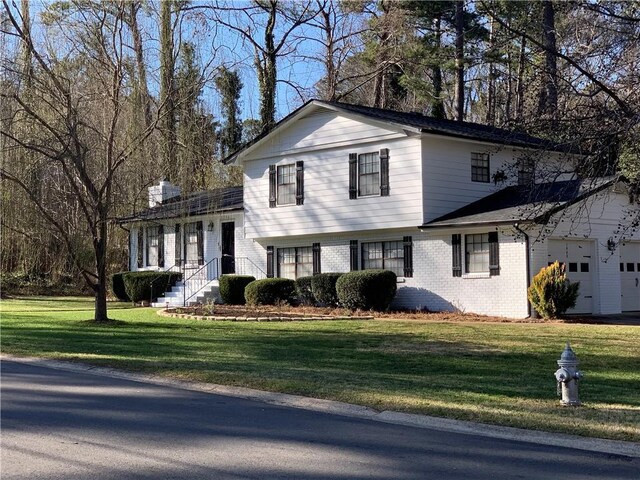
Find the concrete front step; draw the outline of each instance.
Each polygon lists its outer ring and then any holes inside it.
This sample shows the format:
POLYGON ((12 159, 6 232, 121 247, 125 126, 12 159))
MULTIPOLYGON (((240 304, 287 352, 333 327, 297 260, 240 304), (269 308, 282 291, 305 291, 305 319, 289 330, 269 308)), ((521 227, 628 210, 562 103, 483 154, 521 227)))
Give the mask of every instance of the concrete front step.
MULTIPOLYGON (((186 302, 190 305, 201 303, 207 303, 211 301, 220 303, 221 299, 219 293, 219 286, 218 281, 214 280, 205 286, 194 296, 188 292, 187 295, 191 298, 186 302)), ((176 284, 171 290, 165 293, 163 297, 159 297, 156 302, 152 302, 152 307, 166 308, 167 307, 177 307, 182 306, 185 298, 184 285, 176 284)))

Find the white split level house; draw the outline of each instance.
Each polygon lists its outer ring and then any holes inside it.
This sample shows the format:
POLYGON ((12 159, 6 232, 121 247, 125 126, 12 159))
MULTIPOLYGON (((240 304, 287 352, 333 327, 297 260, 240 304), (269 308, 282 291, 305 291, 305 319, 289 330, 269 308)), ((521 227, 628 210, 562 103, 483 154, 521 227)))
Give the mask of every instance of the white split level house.
POLYGON ((532 314, 526 291, 535 273, 557 259, 564 264, 570 281, 581 281, 577 306, 568 313, 609 314, 640 310, 640 241, 637 200, 631 199, 625 182, 615 178, 578 178, 571 173, 577 156, 566 148, 528 135, 472 123, 436 119, 422 115, 323 101, 311 100, 225 160, 243 167, 245 185, 182 196, 178 187, 165 182, 150 188, 150 208, 119 220, 131 232, 130 270, 183 270, 185 281, 159 299, 157 305, 188 303, 215 295, 219 276, 226 273, 251 274, 257 278, 276 277, 298 278, 323 272, 339 272, 382 267, 398 274, 398 291, 392 307, 436 311, 456 311, 525 319, 532 314))

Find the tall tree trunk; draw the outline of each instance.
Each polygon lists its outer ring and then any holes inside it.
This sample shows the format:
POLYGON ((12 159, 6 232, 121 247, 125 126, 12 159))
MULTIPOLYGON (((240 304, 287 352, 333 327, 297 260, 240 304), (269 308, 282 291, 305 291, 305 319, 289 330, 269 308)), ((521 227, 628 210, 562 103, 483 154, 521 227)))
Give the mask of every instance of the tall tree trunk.
POLYGON ((456 121, 464 121, 464 108, 465 104, 464 83, 464 0, 457 0, 455 7, 455 28, 456 32, 455 45, 455 60, 456 82, 456 121))
POLYGON ((520 125, 523 119, 524 107, 524 77, 526 57, 526 39, 523 35, 521 39, 519 52, 518 67, 517 80, 516 93, 517 97, 516 108, 516 123, 520 125))
POLYGON ((256 52, 256 62, 263 61, 259 68, 259 85, 261 96, 260 114, 262 131, 265 131, 271 128, 275 123, 275 105, 277 78, 277 55, 274 36, 274 31, 276 26, 277 12, 277 0, 271 0, 269 6, 269 15, 265 31, 265 39, 264 54, 260 57, 256 52))
POLYGON ((554 124, 557 117, 558 100, 556 83, 557 75, 557 63, 556 54, 557 48, 556 44, 555 21, 555 12, 552 0, 543 0, 543 43, 545 50, 545 61, 544 82, 540 97, 539 108, 539 114, 545 115, 551 119, 554 124))
POLYGON ((170 0, 161 1, 160 22, 160 33, 161 53, 160 74, 161 78, 160 85, 160 101, 162 111, 161 115, 162 151, 165 171, 170 180, 175 181, 179 171, 176 159, 176 145, 177 141, 176 126, 175 87, 175 70, 174 47, 172 20, 172 7, 174 2, 170 0))
POLYGON ((495 97, 496 93, 495 81, 496 77, 495 65, 493 61, 493 50, 495 46, 495 32, 494 34, 495 22, 491 18, 489 30, 489 52, 491 56, 489 63, 487 95, 486 116, 485 120, 487 125, 495 125, 496 103, 495 97))
POLYGON ((129 16, 129 25, 131 29, 134 49, 138 74, 138 85, 141 103, 143 109, 145 124, 145 128, 149 128, 152 122, 151 104, 147 81, 146 68, 143 51, 143 43, 137 19, 137 14, 141 4, 139 0, 135 0, 130 3, 129 16))
POLYGON ((94 240, 94 248, 96 256, 96 270, 97 280, 95 286, 95 303, 94 320, 97 322, 104 322, 108 321, 107 306, 107 268, 106 264, 107 256, 107 223, 108 221, 106 213, 100 208, 100 216, 102 221, 99 225, 97 229, 99 233, 99 237, 94 240))
MULTIPOLYGON (((443 119, 446 117, 445 112, 444 103, 442 95, 443 89, 443 83, 441 63, 440 64, 439 57, 434 63, 432 69, 433 99, 431 103, 431 115, 436 118, 443 119)), ((442 40, 441 19, 440 15, 434 19, 434 25, 436 49, 438 55, 441 50, 442 40)))

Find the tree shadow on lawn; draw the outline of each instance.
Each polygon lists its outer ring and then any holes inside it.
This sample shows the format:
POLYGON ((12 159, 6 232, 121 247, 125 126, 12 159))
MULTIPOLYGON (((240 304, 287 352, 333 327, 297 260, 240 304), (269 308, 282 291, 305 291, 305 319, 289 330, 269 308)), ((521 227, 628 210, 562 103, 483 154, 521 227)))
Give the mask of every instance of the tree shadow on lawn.
MULTIPOLYGON (((172 370, 172 374, 183 372, 200 378, 232 375, 236 373, 241 377, 236 384, 255 383, 257 378, 263 378, 266 383, 293 382, 313 390, 355 390, 366 392, 377 390, 386 394, 414 396, 437 394, 440 389, 463 395, 470 393, 482 397, 502 397, 547 400, 555 395, 555 358, 542 353, 528 353, 490 348, 483 344, 462 341, 420 340, 410 334, 390 334, 336 331, 330 333, 301 330, 291 331, 220 327, 218 331, 206 330, 214 336, 198 335, 196 326, 145 324, 142 332, 140 323, 119 323, 112 331, 92 322, 74 321, 68 327, 52 328, 30 328, 22 326, 3 326, 3 343, 7 351, 21 351, 61 357, 77 355, 79 360, 102 365, 143 371, 172 370)), ((620 382, 614 372, 605 379, 589 380, 588 369, 583 388, 594 396, 589 401, 635 405, 640 405, 636 392, 640 390, 640 379, 620 382)), ((628 357, 598 354, 592 357, 588 368, 602 370, 609 365, 624 365, 633 370, 628 357)))

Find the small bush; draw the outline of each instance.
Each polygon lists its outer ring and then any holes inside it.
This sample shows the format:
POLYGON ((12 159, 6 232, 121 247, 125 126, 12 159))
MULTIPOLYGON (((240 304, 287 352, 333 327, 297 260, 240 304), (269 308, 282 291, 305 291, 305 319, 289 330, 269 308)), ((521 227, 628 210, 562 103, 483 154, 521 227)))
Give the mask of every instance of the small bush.
POLYGON ((113 294, 118 300, 126 302, 130 301, 129 295, 127 295, 123 277, 127 272, 116 272, 111 277, 111 289, 113 294))
POLYGON ((292 303, 295 297, 295 283, 293 280, 281 278, 268 278, 266 279, 256 280, 248 284, 245 289, 245 299, 248 305, 274 305, 280 303, 292 303))
POLYGON ((175 272, 144 271, 142 272, 129 272, 124 274, 123 277, 126 293, 132 302, 149 301, 154 300, 168 290, 179 281, 182 277, 181 273, 175 272))
POLYGON ((537 312, 545 319, 553 319, 563 314, 569 309, 575 307, 579 292, 579 282, 574 283, 570 283, 567 278, 565 271, 565 265, 556 261, 552 265, 542 268, 539 273, 534 276, 532 283, 528 291, 528 296, 529 300, 537 312))
POLYGON ((397 277, 395 273, 388 270, 369 269, 369 270, 356 271, 343 274, 336 282, 336 289, 339 302, 345 307, 353 310, 357 309, 368 310, 384 311, 388 309, 397 291, 397 277))
POLYGON ((304 277, 298 278, 295 282, 297 299, 300 304, 310 306, 315 304, 315 298, 312 292, 312 286, 311 282, 313 277, 311 276, 304 277))
POLYGON ((246 286, 250 283, 256 280, 255 277, 247 275, 222 275, 219 279, 219 289, 220 295, 224 303, 232 305, 245 305, 245 298, 244 294, 246 286))
POLYGON ((337 306, 339 302, 336 290, 336 282, 344 273, 324 273, 313 276, 311 282, 311 286, 312 294, 316 302, 325 306, 337 306))

